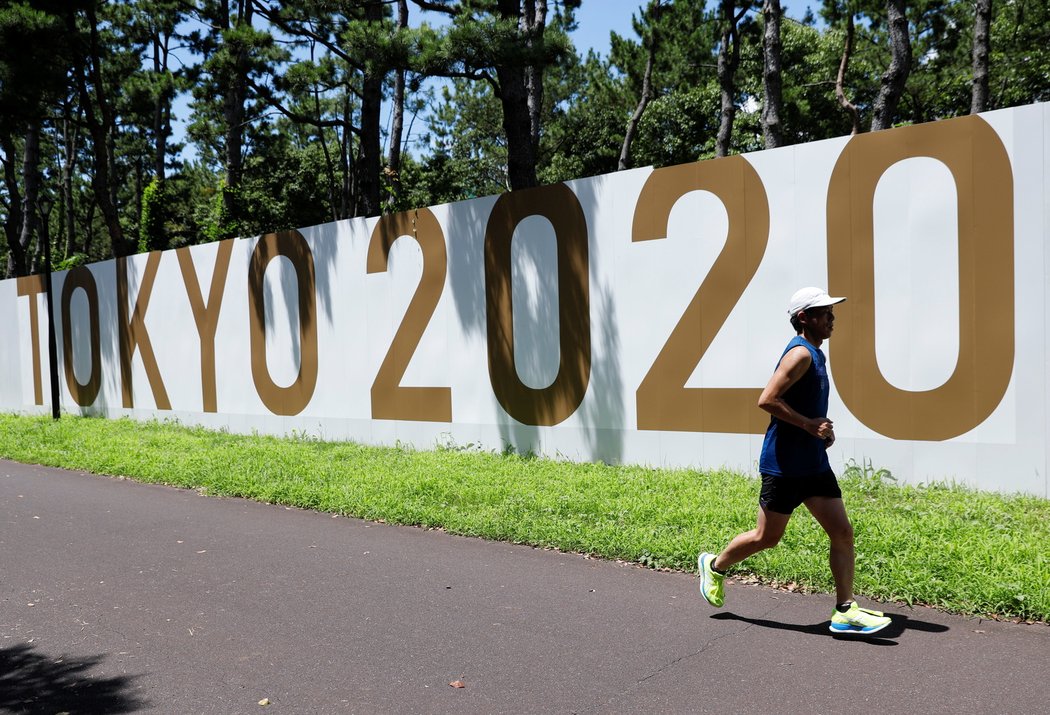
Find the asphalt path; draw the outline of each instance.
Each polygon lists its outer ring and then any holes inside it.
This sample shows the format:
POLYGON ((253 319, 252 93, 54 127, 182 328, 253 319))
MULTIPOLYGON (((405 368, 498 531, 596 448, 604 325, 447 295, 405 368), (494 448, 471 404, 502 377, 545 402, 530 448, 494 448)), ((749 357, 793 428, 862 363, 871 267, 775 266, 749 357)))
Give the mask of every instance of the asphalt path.
POLYGON ((652 713, 1039 713, 1050 703, 1050 627, 983 621, 889 603, 894 624, 869 640, 834 637, 827 631, 832 599, 730 582, 725 609, 712 609, 700 598, 696 577, 560 553, 233 499, 203 497, 193 491, 0 461, 0 712, 7 713, 652 713))

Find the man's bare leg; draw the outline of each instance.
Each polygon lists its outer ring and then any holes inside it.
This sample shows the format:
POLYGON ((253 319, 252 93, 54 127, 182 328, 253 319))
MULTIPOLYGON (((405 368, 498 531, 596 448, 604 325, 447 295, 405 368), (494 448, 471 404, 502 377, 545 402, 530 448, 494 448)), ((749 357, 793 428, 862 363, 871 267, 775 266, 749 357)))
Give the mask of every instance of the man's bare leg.
POLYGON ((814 497, 804 501, 805 505, 828 535, 830 540, 830 566, 836 586, 836 604, 843 604, 854 600, 853 586, 855 563, 854 537, 853 529, 841 498, 814 497))
POLYGON ((783 535, 791 515, 768 511, 765 507, 759 507, 756 528, 750 531, 737 535, 716 558, 712 565, 718 571, 723 572, 732 566, 761 551, 774 546, 778 543, 783 535))

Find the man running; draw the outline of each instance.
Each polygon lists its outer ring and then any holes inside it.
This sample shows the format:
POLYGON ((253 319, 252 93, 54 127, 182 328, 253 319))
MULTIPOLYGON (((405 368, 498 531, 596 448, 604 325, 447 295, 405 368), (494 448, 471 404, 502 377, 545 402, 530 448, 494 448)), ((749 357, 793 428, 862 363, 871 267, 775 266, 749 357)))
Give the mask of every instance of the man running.
POLYGON ((829 384, 825 357, 819 346, 832 335, 834 320, 833 306, 847 298, 832 297, 820 288, 809 287, 798 290, 789 300, 789 319, 797 334, 786 347, 771 379, 761 394, 758 406, 772 415, 765 437, 759 464, 762 481, 756 529, 735 536, 720 554, 701 553, 697 559, 703 597, 712 605, 720 608, 724 602, 724 576, 730 567, 779 542, 795 508, 804 504, 830 538, 830 566, 836 586, 836 607, 831 617, 830 630, 838 634, 873 634, 891 623, 881 612, 860 608, 853 597, 854 557, 853 532, 834 472, 830 466, 826 451, 835 441, 832 421, 827 418, 829 384))

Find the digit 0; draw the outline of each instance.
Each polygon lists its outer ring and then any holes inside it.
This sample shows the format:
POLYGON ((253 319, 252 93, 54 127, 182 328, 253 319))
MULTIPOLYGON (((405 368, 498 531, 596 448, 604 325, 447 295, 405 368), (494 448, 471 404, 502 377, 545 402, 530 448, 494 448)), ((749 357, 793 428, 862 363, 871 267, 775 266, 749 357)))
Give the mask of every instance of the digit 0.
POLYGON ((829 292, 850 297, 840 306, 831 364, 837 390, 850 411, 869 428, 894 439, 943 441, 970 431, 990 416, 1004 396, 1013 370, 1014 352, 1013 180, 1009 156, 995 131, 980 117, 972 116, 946 121, 854 136, 846 146, 836 164, 830 182, 827 205, 829 292), (923 392, 898 389, 884 378, 876 360, 873 204, 877 182, 891 165, 912 157, 928 157, 941 161, 951 171, 957 190, 959 277, 959 351, 955 371, 943 385, 923 392))
POLYGON ((250 261, 248 275, 249 338, 252 376, 258 395, 264 404, 273 414, 287 416, 298 415, 309 403, 315 390, 318 374, 318 340, 316 320, 315 279, 313 256, 305 237, 296 230, 265 234, 257 242, 250 261), (286 258, 291 264, 296 274, 298 305, 300 363, 297 377, 291 385, 282 388, 273 381, 266 360, 266 305, 264 285, 266 270, 271 261, 280 256, 286 258))
POLYGON ((62 287, 61 295, 63 351, 63 363, 67 385, 74 400, 81 408, 93 405, 100 392, 102 360, 101 351, 99 300, 97 284, 91 271, 86 266, 76 266, 68 272, 62 287), (87 300, 88 316, 88 331, 90 351, 90 376, 87 383, 80 383, 74 371, 74 337, 71 312, 72 297, 77 289, 83 290, 87 300))
POLYGON ((565 185, 560 184, 503 194, 495 203, 486 228, 485 245, 485 283, 490 381, 497 400, 508 414, 523 424, 548 426, 558 424, 568 418, 581 404, 589 384, 591 365, 588 229, 583 211, 575 194, 565 185), (515 362, 511 275, 511 247, 514 230, 523 219, 535 215, 543 216, 553 224, 557 243, 560 357, 558 375, 548 387, 537 389, 525 385, 518 375, 515 362))

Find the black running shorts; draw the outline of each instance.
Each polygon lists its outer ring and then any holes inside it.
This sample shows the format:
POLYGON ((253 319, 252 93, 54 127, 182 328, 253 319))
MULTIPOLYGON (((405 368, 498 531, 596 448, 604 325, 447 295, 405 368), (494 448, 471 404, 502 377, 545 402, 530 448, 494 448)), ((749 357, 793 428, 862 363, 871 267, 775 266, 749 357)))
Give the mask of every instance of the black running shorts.
POLYGON ((770 511, 783 514, 790 514, 806 500, 812 497, 820 497, 841 498, 841 492, 834 472, 829 470, 823 473, 803 477, 762 475, 762 485, 759 502, 761 506, 770 511))

